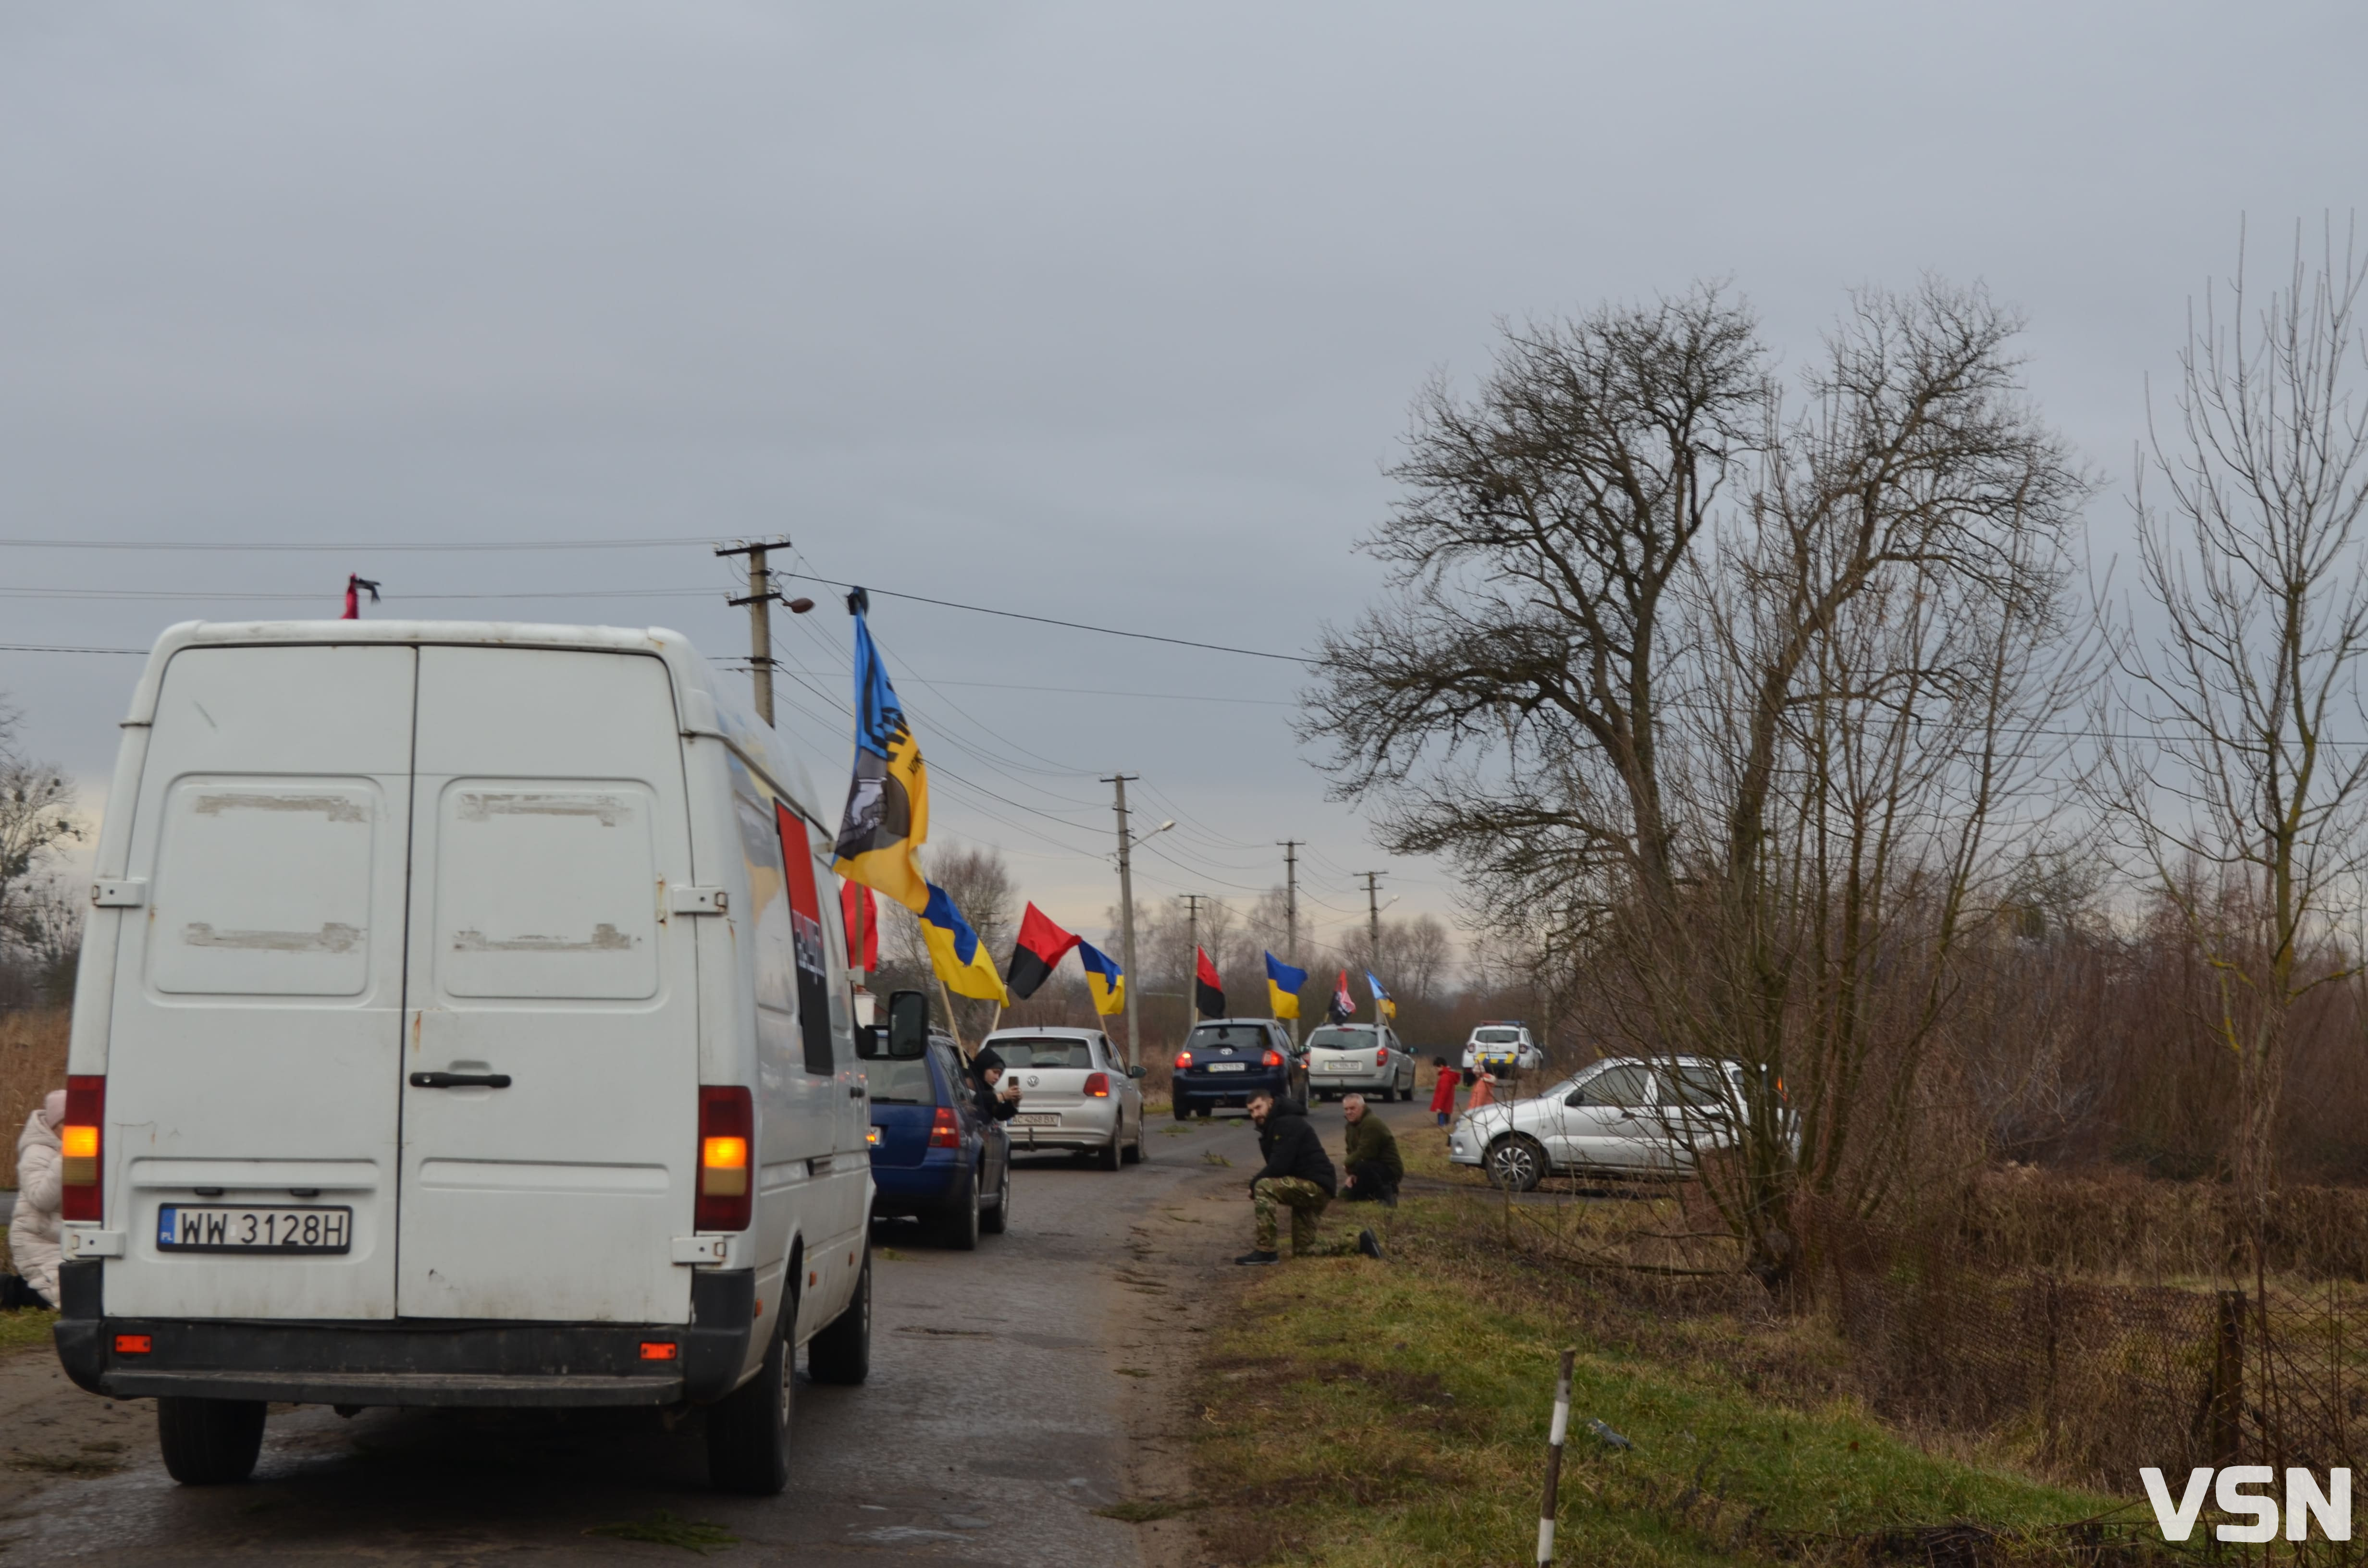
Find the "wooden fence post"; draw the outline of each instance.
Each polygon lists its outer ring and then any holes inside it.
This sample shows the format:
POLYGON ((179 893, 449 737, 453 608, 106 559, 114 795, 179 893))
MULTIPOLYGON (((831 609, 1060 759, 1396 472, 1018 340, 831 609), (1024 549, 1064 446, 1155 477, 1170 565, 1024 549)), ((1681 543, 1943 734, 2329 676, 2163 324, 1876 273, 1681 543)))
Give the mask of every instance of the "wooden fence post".
POLYGON ((1543 1504, 1538 1533, 1536 1562, 1539 1568, 1548 1568, 1554 1562, 1559 1476, 1568 1428, 1570 1395, 1575 1351, 1567 1348, 1561 1355, 1549 1440, 1543 1504))
POLYGON ((2238 1463, 2243 1402, 2244 1322, 2246 1313, 2246 1295, 2240 1290, 2217 1292, 2214 1360, 2208 1421, 2208 1442, 2211 1463, 2217 1469, 2238 1463))

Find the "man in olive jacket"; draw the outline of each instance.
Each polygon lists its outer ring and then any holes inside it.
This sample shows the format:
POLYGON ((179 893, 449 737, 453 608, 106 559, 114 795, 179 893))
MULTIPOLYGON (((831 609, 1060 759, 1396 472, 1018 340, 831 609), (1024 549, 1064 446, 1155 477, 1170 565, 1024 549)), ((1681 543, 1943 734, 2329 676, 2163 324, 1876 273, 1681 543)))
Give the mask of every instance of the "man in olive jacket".
POLYGON ((1256 1229, 1254 1250, 1235 1261, 1243 1265, 1264 1265, 1278 1262, 1278 1208, 1290 1209, 1294 1257, 1360 1251, 1378 1256, 1378 1245, 1366 1232, 1351 1245, 1325 1248, 1318 1245, 1321 1217, 1338 1188, 1336 1172, 1302 1106, 1262 1093, 1252 1096, 1247 1109, 1259 1130, 1259 1145, 1265 1163, 1251 1183, 1256 1229))
POLYGON ((1403 1162, 1392 1131, 1381 1119, 1371 1114, 1362 1096, 1351 1094, 1343 1099, 1343 1115, 1347 1129, 1344 1164, 1347 1173, 1341 1194, 1348 1201, 1378 1201, 1394 1208, 1404 1174, 1403 1162))

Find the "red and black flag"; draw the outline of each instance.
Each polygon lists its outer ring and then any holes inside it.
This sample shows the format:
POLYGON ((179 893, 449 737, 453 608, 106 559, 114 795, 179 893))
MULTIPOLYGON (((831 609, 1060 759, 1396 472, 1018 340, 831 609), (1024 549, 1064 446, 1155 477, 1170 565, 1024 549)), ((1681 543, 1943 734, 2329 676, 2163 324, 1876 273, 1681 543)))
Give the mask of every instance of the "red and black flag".
POLYGON ((1226 1016, 1225 999, 1217 970, 1204 950, 1195 947, 1196 965, 1194 989, 1196 1012, 1202 1017, 1222 1017, 1226 1016))
POLYGON ((1336 1024, 1345 1022, 1354 1017, 1357 1008, 1350 996, 1345 970, 1341 970, 1336 982, 1336 989, 1328 1008, 1329 1020, 1336 1024))
POLYGON ((1005 971, 1008 988, 1015 998, 1024 999, 1031 995, 1051 974, 1066 953, 1080 943, 1080 937, 1057 926, 1030 903, 1027 905, 1013 953, 1005 971))

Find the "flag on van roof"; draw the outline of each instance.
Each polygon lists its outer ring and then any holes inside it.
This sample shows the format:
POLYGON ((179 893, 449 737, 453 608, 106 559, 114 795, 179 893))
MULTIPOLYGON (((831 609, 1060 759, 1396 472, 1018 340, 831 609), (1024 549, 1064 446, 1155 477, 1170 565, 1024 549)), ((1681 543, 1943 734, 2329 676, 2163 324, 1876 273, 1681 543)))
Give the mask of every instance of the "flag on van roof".
POLYGON ((1011 993, 1017 998, 1024 999, 1033 994, 1071 948, 1078 946, 1082 938, 1061 928, 1043 915, 1031 903, 1027 904, 1011 959, 1004 973, 1011 993))
POLYGON ((836 846, 834 869, 842 877, 874 888, 920 914, 930 904, 930 891, 916 861, 915 851, 928 833, 928 788, 925 766, 862 613, 855 613, 854 685, 857 712, 855 765, 844 817, 836 846))
POLYGON ((1395 1002, 1389 997, 1377 979, 1371 971, 1366 971, 1365 978, 1377 1010, 1377 1019, 1394 1020, 1396 1011, 1395 1002))
POLYGON ((927 883, 928 898, 918 918, 936 975, 951 992, 968 997, 1008 1004, 1009 996, 981 939, 956 909, 942 888, 927 883))
POLYGON ((1123 1011, 1125 1005, 1125 976, 1120 965, 1096 947, 1080 940, 1077 949, 1098 1016, 1110 1016, 1123 1011))
POLYGON ((1221 1017, 1226 1016, 1225 997, 1217 970, 1205 951, 1195 946, 1194 1005, 1197 1016, 1221 1017))
POLYGON ((1356 1007, 1349 994, 1346 972, 1345 969, 1338 971, 1335 991, 1327 1010, 1329 1020, 1336 1024, 1344 1023, 1354 1017, 1356 1007))
POLYGON ((1299 1015, 1298 991, 1306 983, 1307 971, 1281 962, 1269 951, 1264 954, 1272 1017, 1279 1019, 1296 1019, 1299 1015))

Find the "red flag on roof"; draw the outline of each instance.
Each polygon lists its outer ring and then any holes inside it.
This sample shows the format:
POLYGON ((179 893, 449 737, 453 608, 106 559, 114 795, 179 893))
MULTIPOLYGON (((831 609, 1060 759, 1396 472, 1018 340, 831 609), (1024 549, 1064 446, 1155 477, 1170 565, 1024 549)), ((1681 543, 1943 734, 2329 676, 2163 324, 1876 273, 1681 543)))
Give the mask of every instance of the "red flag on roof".
POLYGON ((1217 970, 1204 950, 1195 947, 1195 1007, 1199 1016, 1221 1017, 1226 1016, 1225 999, 1217 970))

